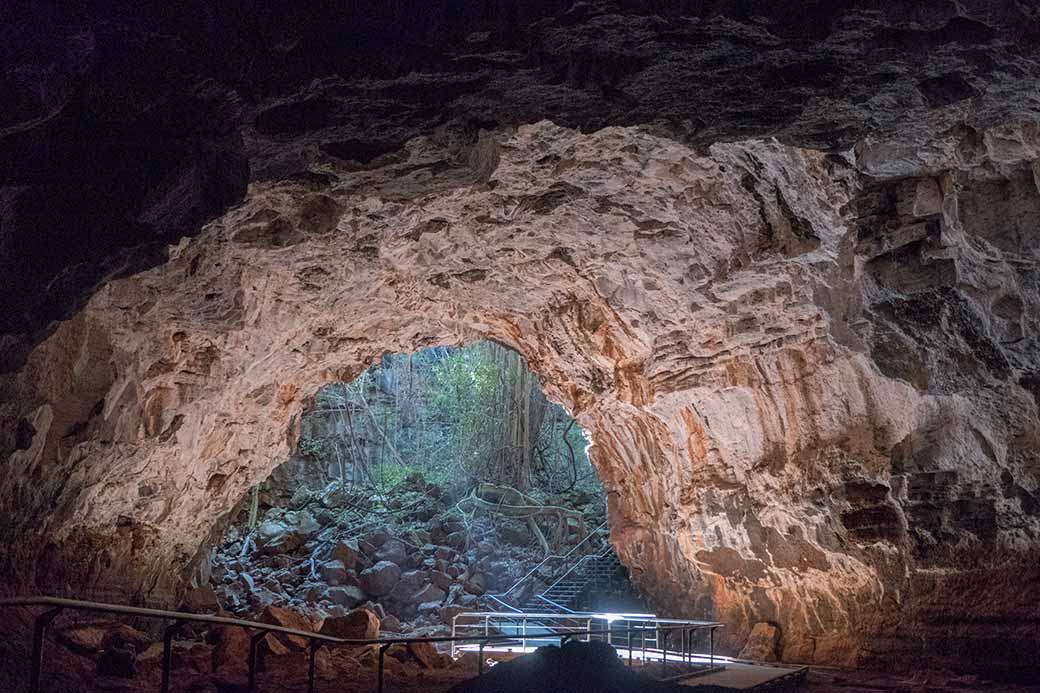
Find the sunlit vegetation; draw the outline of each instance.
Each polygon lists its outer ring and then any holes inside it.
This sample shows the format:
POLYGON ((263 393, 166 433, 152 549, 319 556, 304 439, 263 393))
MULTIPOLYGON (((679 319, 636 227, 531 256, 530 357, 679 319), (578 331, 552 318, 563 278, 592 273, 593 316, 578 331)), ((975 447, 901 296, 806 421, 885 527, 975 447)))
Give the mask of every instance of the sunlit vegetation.
POLYGON ((561 406, 547 401, 537 380, 517 353, 492 342, 479 342, 464 348, 433 347, 410 355, 388 355, 350 383, 335 383, 320 390, 307 417, 297 453, 319 467, 329 480, 337 479, 346 487, 364 485, 387 492, 416 472, 458 497, 482 483, 504 485, 525 493, 557 494, 578 489, 598 492, 598 482, 586 454, 587 442, 580 428, 561 406))

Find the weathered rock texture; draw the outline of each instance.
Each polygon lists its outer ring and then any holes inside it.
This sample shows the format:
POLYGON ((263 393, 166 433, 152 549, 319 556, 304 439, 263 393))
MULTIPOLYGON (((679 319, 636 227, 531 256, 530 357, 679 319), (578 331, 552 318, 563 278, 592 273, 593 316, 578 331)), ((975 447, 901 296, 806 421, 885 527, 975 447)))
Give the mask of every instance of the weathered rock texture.
POLYGON ((640 585, 663 612, 725 620, 724 644, 737 652, 759 621, 779 628, 778 656, 789 660, 851 664, 881 654, 949 656, 948 664, 1026 666, 1037 644, 1037 551, 1040 540, 1037 339, 1037 128, 1030 124, 952 136, 911 147, 865 142, 843 158, 762 141, 712 145, 701 153, 636 128, 606 128, 590 135, 541 123, 484 135, 469 149, 419 137, 379 168, 354 172, 326 162, 310 178, 252 184, 245 201, 170 252, 169 262, 107 284, 32 352, 25 367, 0 379, 4 417, 17 439, 0 484, 9 586, 41 590, 116 582, 151 597, 178 589, 201 559, 218 519, 289 454, 306 400, 328 381, 351 379, 381 354, 489 337, 517 349, 592 437, 592 455, 609 495, 613 542, 640 585))
POLYGON ((1040 20, 1035 3, 1018 0, 922 0, 917 2, 724 0, 611 0, 447 0, 306 3, 269 0, 203 0, 73 3, 50 0, 6 0, 0 12, 0 277, 0 371, 19 368, 30 349, 106 280, 163 262, 165 248, 241 199, 249 180, 274 180, 309 170, 314 162, 338 162, 364 168, 417 135, 442 127, 456 138, 470 138, 479 129, 551 119, 559 124, 588 130, 610 125, 652 124, 656 131, 699 146, 726 139, 777 136, 788 143, 827 149, 848 146, 869 132, 938 132, 965 122, 978 129, 1038 114, 1040 20))

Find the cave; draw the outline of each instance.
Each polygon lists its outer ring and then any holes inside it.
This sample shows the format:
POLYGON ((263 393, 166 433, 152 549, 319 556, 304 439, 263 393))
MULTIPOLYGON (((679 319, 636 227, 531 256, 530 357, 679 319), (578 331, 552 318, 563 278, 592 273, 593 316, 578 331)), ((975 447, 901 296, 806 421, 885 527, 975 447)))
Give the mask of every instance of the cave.
POLYGON ((649 611, 611 549, 602 487, 588 457, 589 440, 563 408, 545 399, 538 381, 517 353, 491 342, 477 342, 461 348, 433 347, 409 354, 385 354, 351 383, 330 383, 319 390, 301 417, 295 452, 244 496, 216 528, 221 529, 184 600, 187 604, 261 620, 270 606, 308 615, 317 623, 359 607, 373 610, 380 618, 380 633, 445 635, 457 614, 492 611, 645 613, 649 611))
MULTIPOLYGON (((590 439, 588 455, 605 492, 610 543, 638 591, 658 615, 717 619, 719 650, 735 656, 767 628, 781 662, 910 674, 924 669, 1008 684, 1040 678, 1040 414, 1038 231, 1040 203, 1040 14, 1021 2, 690 2, 452 1, 320 4, 187 2, 80 5, 16 0, 0 8, 0 278, 0 597, 48 594, 174 608, 196 587, 232 512, 297 449, 304 416, 325 384, 352 381, 384 356, 489 340, 521 355, 550 401, 564 407, 590 439)), ((20 609, 20 624, 31 641, 31 610, 20 609)))

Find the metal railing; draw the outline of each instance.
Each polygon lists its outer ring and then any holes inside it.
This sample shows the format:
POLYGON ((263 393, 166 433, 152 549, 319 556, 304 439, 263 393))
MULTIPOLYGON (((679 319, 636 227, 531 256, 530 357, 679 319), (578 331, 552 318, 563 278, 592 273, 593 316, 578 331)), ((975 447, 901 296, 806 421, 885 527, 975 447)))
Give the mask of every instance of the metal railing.
MULTIPOLYGON (((604 635, 606 643, 616 647, 621 644, 613 640, 615 635, 626 635, 622 650, 627 647, 630 666, 636 649, 640 650, 640 660, 644 663, 651 660, 670 661, 667 635, 662 638, 661 634, 680 630, 682 641, 676 651, 681 653, 680 662, 692 663, 696 655, 693 649, 693 633, 704 630, 708 632, 707 670, 715 670, 714 633, 724 625, 718 622, 681 619, 659 618, 651 614, 604 614, 484 612, 466 612, 455 615, 452 621, 452 637, 460 637, 460 631, 470 628, 482 630, 484 636, 490 636, 493 630, 511 636, 514 640, 501 642, 505 646, 517 646, 525 653, 529 644, 557 640, 561 632, 578 633, 588 641, 604 635), (605 623, 606 627, 593 627, 593 623, 605 623), (614 623, 619 623, 624 626, 618 630, 614 623)), ((461 648, 452 644, 452 656, 461 648)))
POLYGON ((505 601, 510 594, 530 579, 545 565, 550 561, 565 560, 592 539, 601 537, 600 531, 607 526, 609 522, 605 521, 591 530, 586 537, 576 544, 563 555, 548 555, 538 564, 502 593, 484 595, 499 605, 518 613, 522 611, 505 601))
MULTIPOLYGON (((377 692, 382 693, 384 682, 384 659, 386 651, 395 644, 430 643, 452 643, 471 642, 478 644, 478 676, 483 674, 485 646, 489 643, 516 641, 518 637, 509 634, 457 635, 453 621, 453 634, 449 636, 361 639, 344 638, 242 619, 43 596, 0 599, 0 608, 51 607, 35 617, 29 692, 39 693, 47 628, 65 610, 107 613, 174 621, 164 629, 160 691, 169 692, 173 637, 186 623, 200 623, 244 628, 251 632, 248 656, 248 691, 256 692, 257 652, 260 641, 270 633, 279 633, 304 638, 308 641, 308 692, 313 693, 315 680, 315 655, 321 647, 349 646, 353 647, 378 646, 378 665, 377 692)), ((715 628, 722 627, 721 623, 655 619, 657 633, 679 630, 683 632, 682 661, 692 661, 692 646, 687 632, 692 628, 709 628, 712 642, 711 661, 714 666, 713 637, 715 628)), ((591 624, 585 629, 561 630, 553 633, 553 639, 559 639, 562 646, 568 639, 584 637, 588 639, 605 634, 609 641, 611 635, 627 635, 628 663, 632 665, 634 644, 632 635, 641 629, 636 625, 617 631, 609 621, 607 629, 592 629, 591 624)), ((664 660, 669 662, 667 636, 664 645, 664 660)))
POLYGON ((613 551, 613 546, 608 543, 601 549, 595 553, 585 555, 559 576, 547 587, 543 590, 541 594, 536 595, 536 598, 547 603, 565 613, 579 613, 570 608, 559 603, 545 596, 566 579, 572 575, 579 574, 595 561, 602 559, 610 555, 613 551))

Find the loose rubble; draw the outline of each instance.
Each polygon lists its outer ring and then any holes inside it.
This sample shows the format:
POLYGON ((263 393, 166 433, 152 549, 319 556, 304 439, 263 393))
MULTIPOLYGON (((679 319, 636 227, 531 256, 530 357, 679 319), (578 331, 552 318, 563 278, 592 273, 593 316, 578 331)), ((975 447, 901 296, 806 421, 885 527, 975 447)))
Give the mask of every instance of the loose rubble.
MULTIPOLYGON (((252 532, 242 523, 232 525, 212 560, 211 585, 199 589, 205 594, 214 593, 223 610, 250 619, 264 614, 290 612, 329 623, 361 607, 378 615, 381 632, 419 634, 445 632, 458 612, 479 609, 483 595, 506 590, 542 560, 541 552, 522 523, 508 518, 465 517, 437 486, 414 474, 385 499, 367 491, 346 496, 321 490, 293 495, 297 510, 274 507, 267 510, 252 532), (396 513, 384 506, 406 508, 396 513)), ((574 492, 565 500, 588 512, 591 527, 602 522, 603 505, 582 492, 574 492)))

